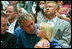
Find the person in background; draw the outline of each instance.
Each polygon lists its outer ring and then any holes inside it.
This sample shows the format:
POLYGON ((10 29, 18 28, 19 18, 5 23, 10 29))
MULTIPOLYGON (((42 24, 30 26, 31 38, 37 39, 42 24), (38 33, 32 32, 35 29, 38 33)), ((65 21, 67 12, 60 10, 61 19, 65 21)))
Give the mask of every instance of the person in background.
POLYGON ((3 10, 7 10, 6 9, 9 4, 9 2, 7 1, 1 1, 1 2, 3 6, 3 10))
POLYGON ((17 20, 19 16, 19 13, 17 7, 13 6, 14 5, 9 5, 6 10, 6 13, 8 21, 8 28, 7 32, 9 32, 13 34, 15 29, 19 26, 17 20))
POLYGON ((3 6, 1 2, 1 10, 3 10, 3 6))
POLYGON ((65 20, 66 21, 71 22, 71 16, 69 11, 69 14, 66 16, 68 17, 64 17, 59 13, 57 11, 56 16, 57 16, 61 19, 65 20))
POLYGON ((44 14, 46 18, 44 19, 46 20, 42 20, 45 22, 54 26, 54 30, 53 34, 54 32, 54 37, 57 39, 63 48, 71 48, 69 47, 70 45, 69 46, 71 39, 71 24, 68 22, 57 17, 56 14, 56 13, 58 9, 58 4, 57 6, 56 2, 48 1, 46 3, 46 9, 44 10, 44 14))
POLYGON ((19 1, 9 1, 9 5, 12 5, 16 7, 19 11, 19 13, 27 13, 27 11, 22 7, 18 5, 20 5, 19 1))
POLYGON ((25 10, 29 13, 34 13, 32 11, 33 1, 26 1, 25 4, 25 10))
POLYGON ((37 19, 37 23, 40 23, 43 19, 44 21, 44 14, 43 16, 42 12, 45 7, 45 1, 39 1, 37 2, 36 11, 37 19))
POLYGON ((16 36, 11 34, 11 33, 5 31, 8 29, 7 26, 7 19, 6 14, 1 11, 1 48, 16 48, 17 44, 16 46, 17 39, 16 36))
POLYGON ((60 13, 62 17, 68 18, 67 17, 70 10, 71 12, 71 7, 70 3, 67 3, 71 1, 57 1, 57 3, 59 7, 58 13, 60 13))
MULTIPOLYGON (((72 10, 70 9, 71 8, 70 5, 69 5, 70 3, 68 4, 68 3, 64 3, 68 1, 57 1, 57 4, 58 4, 59 8, 58 8, 59 10, 57 11, 56 16, 58 16, 61 19, 68 21, 68 22, 71 22, 70 16, 71 17, 69 13, 70 13, 70 10, 72 10), (67 6, 65 6, 65 4, 68 4, 67 6), (65 11, 65 9, 68 9, 65 11), (66 15, 66 17, 63 16, 66 15), (64 7, 63 6, 64 6, 64 7), (66 8, 65 8, 66 7, 66 8), (67 11, 68 11, 68 12, 67 11)), ((69 1, 68 2, 69 2, 69 1)))

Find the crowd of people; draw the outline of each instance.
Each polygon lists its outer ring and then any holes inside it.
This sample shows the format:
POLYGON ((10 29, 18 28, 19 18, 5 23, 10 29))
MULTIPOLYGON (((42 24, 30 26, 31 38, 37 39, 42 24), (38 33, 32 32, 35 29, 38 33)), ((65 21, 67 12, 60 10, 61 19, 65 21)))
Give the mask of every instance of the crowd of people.
POLYGON ((25 4, 25 7, 22 7, 20 3, 18 2, 20 1, 1 1, 1 48, 71 48, 71 5, 70 1, 35 1, 37 2, 33 1, 34 2, 30 1, 27 1, 23 4, 25 4))

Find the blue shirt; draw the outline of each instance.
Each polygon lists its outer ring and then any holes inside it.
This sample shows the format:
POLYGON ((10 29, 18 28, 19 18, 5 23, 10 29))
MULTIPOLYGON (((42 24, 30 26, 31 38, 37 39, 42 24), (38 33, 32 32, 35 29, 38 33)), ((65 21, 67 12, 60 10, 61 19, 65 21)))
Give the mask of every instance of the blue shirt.
MULTIPOLYGON (((14 34, 16 35, 17 39, 17 47, 20 48, 34 48, 34 46, 40 39, 40 38, 36 36, 37 31, 36 33, 37 29, 35 29, 35 33, 33 35, 27 34, 24 30, 19 27, 15 30, 14 34)), ((52 42, 50 42, 51 49, 52 48, 61 48, 61 45, 60 45, 58 40, 54 38, 52 42)))
POLYGON ((19 27, 15 30, 14 34, 16 35, 17 39, 17 44, 18 48, 34 48, 34 45, 41 39, 38 37, 37 36, 35 33, 33 35, 27 34, 24 30, 19 27))
POLYGON ((60 43, 59 42, 55 37, 51 43, 50 41, 50 47, 53 48, 62 48, 60 43))

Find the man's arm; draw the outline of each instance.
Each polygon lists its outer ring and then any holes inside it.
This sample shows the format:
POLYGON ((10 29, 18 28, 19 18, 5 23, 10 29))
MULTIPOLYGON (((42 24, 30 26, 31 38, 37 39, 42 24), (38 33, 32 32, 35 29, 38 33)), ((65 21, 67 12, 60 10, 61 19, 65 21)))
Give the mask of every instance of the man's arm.
POLYGON ((16 41, 17 47, 18 48, 22 48, 23 47, 22 44, 20 36, 22 34, 18 34, 21 32, 17 29, 14 31, 14 34, 17 38, 17 43, 16 41))
POLYGON ((16 46, 17 39, 16 36, 11 36, 10 38, 9 36, 9 41, 7 45, 7 48, 16 48, 17 44, 16 46))
POLYGON ((70 23, 66 23, 65 26, 64 30, 63 31, 63 35, 61 39, 60 38, 59 42, 62 46, 64 48, 69 48, 69 46, 71 39, 71 27, 70 23))

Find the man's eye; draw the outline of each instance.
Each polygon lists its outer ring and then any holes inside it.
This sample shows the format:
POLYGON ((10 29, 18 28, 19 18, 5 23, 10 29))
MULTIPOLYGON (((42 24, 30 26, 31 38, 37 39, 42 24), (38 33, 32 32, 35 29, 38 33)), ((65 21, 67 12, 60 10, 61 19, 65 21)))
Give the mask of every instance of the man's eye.
POLYGON ((51 6, 48 7, 51 8, 51 6))
POLYGON ((1 26, 6 26, 6 24, 5 24, 1 26))
POLYGON ((33 23, 30 24, 33 25, 33 23))
POLYGON ((38 28, 39 30, 41 29, 39 28, 38 28))

